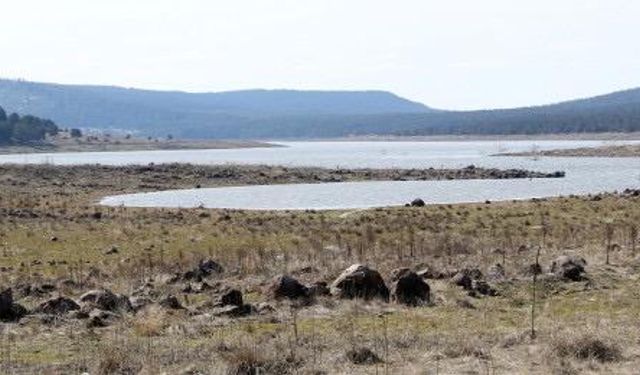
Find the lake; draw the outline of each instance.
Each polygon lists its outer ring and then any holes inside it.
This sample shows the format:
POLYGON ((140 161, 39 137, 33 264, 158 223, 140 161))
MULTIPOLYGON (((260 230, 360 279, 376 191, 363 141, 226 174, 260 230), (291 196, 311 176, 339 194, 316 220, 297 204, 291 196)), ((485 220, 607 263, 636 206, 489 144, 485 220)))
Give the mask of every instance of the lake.
POLYGON ((221 150, 189 150, 0 155, 0 163, 45 163, 61 165, 88 164, 118 165, 180 162, 199 164, 255 164, 357 168, 458 168, 470 165, 491 168, 517 168, 548 172, 563 170, 567 177, 557 179, 419 181, 389 181, 232 187, 170 191, 125 195, 105 198, 100 203, 113 206, 164 207, 198 207, 248 209, 351 209, 401 205, 419 196, 428 203, 450 203, 504 200, 604 192, 638 187, 640 183, 640 158, 540 158, 491 156, 497 153, 564 148, 603 146, 604 141, 502 141, 426 142, 342 142, 277 142, 287 147, 221 150))

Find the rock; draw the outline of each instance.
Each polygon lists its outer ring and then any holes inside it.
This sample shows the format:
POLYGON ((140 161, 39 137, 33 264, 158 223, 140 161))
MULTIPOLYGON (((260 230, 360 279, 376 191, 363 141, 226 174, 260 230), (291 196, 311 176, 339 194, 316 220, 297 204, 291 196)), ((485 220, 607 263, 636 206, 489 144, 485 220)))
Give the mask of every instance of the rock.
POLYGON ((150 298, 142 296, 135 296, 137 297, 132 297, 131 296, 130 301, 132 308, 135 312, 139 311, 149 305, 153 303, 153 302, 150 298))
POLYGON ((562 255, 557 258, 552 262, 550 270, 555 275, 564 279, 575 281, 579 281, 583 279, 583 274, 585 270, 587 263, 585 259, 577 256, 571 255, 562 255))
POLYGON ((381 363, 382 361, 376 354, 369 349, 361 347, 361 348, 352 349, 346 352, 346 356, 349 361, 354 364, 360 365, 365 364, 369 365, 372 364, 381 363))
POLYGON ((463 272, 458 272, 451 278, 451 282, 456 285, 459 286, 463 287, 463 289, 467 290, 471 290, 472 288, 472 281, 473 281, 470 276, 463 272))
POLYGON ((194 269, 185 273, 182 277, 186 280, 192 280, 200 282, 203 279, 209 276, 223 274, 224 270, 222 266, 213 260, 209 259, 209 260, 202 262, 194 269))
POLYGON ((27 309, 22 306, 18 304, 14 303, 13 296, 13 292, 11 288, 8 288, 0 293, 0 321, 5 322, 14 322, 19 320, 28 313, 27 309))
POLYGON ((98 309, 93 309, 89 314, 89 319, 87 322, 87 327, 91 328, 104 327, 108 326, 114 321, 119 319, 121 317, 111 312, 98 309))
POLYGON ((483 280, 473 280, 472 283, 472 290, 482 295, 489 296, 494 296, 498 295, 497 291, 493 288, 487 282, 483 280))
POLYGON ((127 296, 117 294, 105 289, 103 290, 94 290, 84 293, 80 298, 80 302, 88 304, 92 304, 101 310, 113 312, 114 311, 132 311, 133 308, 129 299, 127 296))
POLYGON ((110 255, 119 253, 118 247, 116 246, 112 246, 112 247, 104 252, 105 255, 110 255))
POLYGON ((169 295, 159 301, 160 306, 161 306, 168 309, 179 310, 185 309, 176 297, 172 295, 169 295))
POLYGON ((210 315, 216 316, 239 317, 250 315, 254 310, 251 305, 246 304, 240 306, 230 305, 214 308, 210 315))
POLYGON ((417 272, 416 272, 418 276, 422 277, 424 279, 445 279, 450 278, 456 274, 449 271, 441 271, 437 270, 430 266, 424 266, 422 269, 417 272))
POLYGON ((417 306, 427 302, 430 300, 430 287, 425 281, 414 272, 408 269, 403 269, 398 271, 392 278, 393 281, 391 289, 391 293, 394 301, 409 306, 417 306))
POLYGON ((219 298, 219 306, 243 306, 243 298, 242 294, 239 290, 230 288, 223 291, 219 298))
POLYGON ((276 310, 271 304, 264 302, 262 302, 257 305, 256 309, 259 314, 266 314, 275 312, 276 310))
POLYGON ((56 297, 48 300, 39 305, 34 311, 35 313, 55 315, 62 315, 67 313, 70 311, 80 310, 80 306, 73 300, 67 297, 56 297))
POLYGON ((504 281, 506 278, 506 273, 503 266, 499 263, 494 264, 496 265, 491 266, 487 273, 487 280, 491 281, 496 282, 504 281))
POLYGON ((410 205, 413 207, 423 207, 425 206, 425 202, 420 198, 417 198, 413 200, 410 205))
POLYGON ((299 299, 308 297, 308 289, 296 279, 287 275, 279 275, 271 280, 267 289, 268 295, 272 298, 277 299, 281 299, 285 298, 290 299, 299 299))
POLYGON ((354 264, 345 270, 331 285, 331 293, 341 298, 353 299, 360 298, 367 300, 375 298, 381 299, 385 301, 389 301, 389 290, 379 272, 375 271, 364 265, 358 264, 354 264))
POLYGON ((320 281, 316 282, 315 282, 308 288, 308 292, 309 296, 314 298, 319 297, 329 296, 330 294, 330 290, 326 282, 320 281))

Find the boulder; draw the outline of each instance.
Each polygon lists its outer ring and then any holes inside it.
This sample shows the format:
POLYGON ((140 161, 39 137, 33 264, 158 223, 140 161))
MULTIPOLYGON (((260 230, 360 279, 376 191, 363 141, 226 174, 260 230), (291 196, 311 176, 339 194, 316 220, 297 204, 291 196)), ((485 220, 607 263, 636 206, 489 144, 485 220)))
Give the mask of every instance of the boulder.
POLYGON ((572 255, 562 255, 557 258, 552 262, 550 270, 555 275, 564 279, 575 281, 579 281, 583 279, 583 273, 585 272, 585 268, 587 264, 586 260, 584 258, 572 255))
POLYGON ((200 282, 203 279, 210 276, 222 274, 224 272, 224 268, 218 263, 210 259, 205 261, 201 261, 198 266, 194 269, 183 274, 183 278, 187 280, 191 280, 200 282))
POLYGON ((250 315, 254 310, 253 306, 246 304, 238 306, 234 305, 229 305, 221 307, 215 308, 211 311, 211 315, 214 316, 239 317, 250 315))
POLYGON ((149 305, 153 303, 153 302, 150 298, 142 296, 137 296, 135 297, 131 297, 130 300, 131 305, 133 310, 137 312, 149 305))
POLYGON ((463 288, 466 290, 471 290, 472 288, 472 281, 473 281, 470 276, 463 272, 458 272, 451 278, 451 282, 454 284, 463 288))
POLYGON ((227 288, 221 293, 218 299, 218 305, 223 306, 243 306, 243 297, 241 292, 237 289, 227 288))
POLYGON ((425 202, 420 198, 417 198, 413 200, 410 205, 413 207, 423 207, 425 206, 425 202))
POLYGON ((473 280, 472 283, 472 291, 479 294, 487 296, 497 296, 498 294, 496 290, 492 287, 491 288, 490 284, 483 280, 473 280))
POLYGON ((87 323, 87 327, 92 328, 106 327, 121 317, 112 312, 98 309, 93 309, 89 314, 87 323))
POLYGON ((316 297, 320 297, 329 296, 330 294, 330 290, 326 282, 322 281, 316 281, 318 282, 314 282, 308 289, 308 292, 309 296, 316 298, 316 297))
POLYGON ((91 304, 101 310, 113 312, 114 311, 132 311, 133 308, 129 299, 127 296, 117 294, 105 289, 103 290, 94 290, 84 293, 80 298, 81 303, 91 304))
POLYGON ((364 265, 358 264, 354 264, 345 270, 331 285, 331 293, 341 298, 352 299, 359 298, 369 300, 377 298, 388 302, 390 293, 380 273, 364 265))
POLYGON ((11 288, 8 288, 0 293, 0 321, 5 322, 12 322, 20 320, 24 316, 29 312, 24 307, 15 303, 13 299, 13 292, 11 288))
POLYGON ((427 302, 430 300, 430 287, 423 279, 414 272, 408 269, 402 269, 394 272, 392 279, 391 293, 394 301, 409 306, 417 306, 427 302))
POLYGON ((267 289, 268 295, 272 298, 277 299, 281 299, 285 298, 290 299, 299 299, 308 297, 308 288, 300 283, 297 279, 287 275, 279 275, 271 280, 267 289))
POLYGON ((354 364, 361 365, 370 365, 383 362, 375 353, 368 348, 361 347, 353 349, 347 351, 346 356, 349 361, 354 364))
POLYGON ((177 310, 181 310, 185 309, 176 297, 172 295, 170 295, 165 297, 159 301, 159 305, 165 308, 170 309, 177 310))
POLYGON ((53 298, 46 301, 39 305, 34 311, 36 313, 43 314, 58 315, 62 315, 67 313, 71 311, 79 310, 80 306, 73 300, 67 297, 61 297, 53 298))

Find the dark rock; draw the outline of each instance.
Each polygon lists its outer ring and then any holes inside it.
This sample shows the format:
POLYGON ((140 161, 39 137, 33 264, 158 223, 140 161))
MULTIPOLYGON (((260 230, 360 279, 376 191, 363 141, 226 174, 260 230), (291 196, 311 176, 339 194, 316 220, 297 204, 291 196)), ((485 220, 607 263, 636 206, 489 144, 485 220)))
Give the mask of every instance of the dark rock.
POLYGON ((214 310, 210 313, 214 316, 240 317, 250 315, 254 310, 251 305, 246 304, 241 306, 229 305, 213 309, 214 310))
POLYGON ((169 295, 159 301, 159 305, 165 308, 169 309, 180 310, 185 309, 176 297, 172 295, 169 295))
POLYGON ((463 272, 458 272, 452 277, 451 282, 458 286, 463 287, 463 289, 467 290, 471 290, 472 288, 472 281, 473 281, 469 275, 463 272))
POLYGON ((87 327, 92 328, 105 327, 109 325, 116 320, 117 320, 121 317, 109 311, 105 311, 97 309, 93 309, 89 314, 87 323, 87 327))
POLYGON ((133 308, 129 299, 127 296, 116 294, 108 290, 93 290, 83 294, 80 298, 80 302, 94 305, 101 310, 113 312, 114 311, 132 311, 133 308))
POLYGON ((408 269, 400 269, 393 272, 392 281, 391 293, 394 301, 409 306, 417 306, 427 302, 430 300, 430 287, 423 279, 414 272, 408 269))
POLYGON ((239 290, 230 288, 223 291, 219 298, 219 305, 224 306, 243 306, 243 298, 242 294, 239 290))
POLYGON ((281 299, 285 298, 290 299, 299 299, 308 297, 308 289, 296 279, 287 275, 279 275, 271 280, 267 289, 267 291, 270 297, 276 299, 281 299))
POLYGON ((153 302, 150 298, 142 296, 135 296, 137 297, 132 297, 131 296, 130 301, 132 308, 135 312, 139 311, 145 307, 153 303, 153 302))
POLYGON ((383 362, 374 352, 367 348, 357 348, 347 351, 346 356, 349 361, 354 364, 361 365, 365 364, 369 365, 383 362))
POLYGON ((358 298, 368 300, 376 298, 388 301, 390 293, 381 276, 378 272, 366 266, 359 264, 354 264, 345 270, 331 285, 331 293, 341 298, 353 299, 358 298))
POLYGON ((12 289, 8 288, 0 293, 0 321, 5 322, 14 322, 19 320, 28 313, 27 309, 20 305, 14 302, 12 289))
POLYGON ((473 280, 472 283, 472 290, 482 295, 489 296, 494 296, 498 295, 497 291, 493 288, 487 282, 483 280, 473 280))
POLYGON ((119 253, 119 251, 117 247, 116 246, 112 246, 112 247, 104 252, 105 255, 110 255, 119 253))
POLYGON ((425 206, 425 202, 420 198, 417 198, 413 200, 410 205, 413 207, 423 207, 425 206))
POLYGON ((578 281, 583 280, 583 274, 585 270, 587 263, 585 259, 577 256, 569 255, 562 255, 557 258, 552 262, 550 270, 553 273, 557 276, 567 280, 578 281))
POLYGON ((55 315, 62 315, 75 310, 79 310, 80 306, 73 300, 67 297, 56 297, 48 300, 39 305, 34 311, 35 313, 55 315))
POLYGON ((308 292, 309 296, 314 298, 319 297, 329 296, 330 294, 330 290, 328 287, 327 283, 322 281, 317 281, 319 282, 315 282, 308 288, 308 292))
POLYGON ((192 280, 200 282, 203 279, 209 276, 223 274, 224 270, 222 266, 213 260, 209 259, 209 260, 202 262, 194 269, 185 273, 182 277, 186 280, 192 280))

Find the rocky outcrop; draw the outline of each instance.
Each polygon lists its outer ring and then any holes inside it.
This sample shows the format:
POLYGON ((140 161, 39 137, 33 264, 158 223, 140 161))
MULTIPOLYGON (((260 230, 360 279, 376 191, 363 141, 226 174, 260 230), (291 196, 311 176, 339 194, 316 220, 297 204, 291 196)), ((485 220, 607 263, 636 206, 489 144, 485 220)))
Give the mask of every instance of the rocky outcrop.
POLYGON ((376 299, 380 299, 388 302, 390 293, 380 273, 364 265, 358 264, 354 264, 345 270, 331 285, 330 289, 332 294, 340 298, 351 299, 362 299, 367 300, 376 299))
POLYGON ((80 306, 73 300, 67 297, 60 296, 62 297, 53 298, 46 301, 39 305, 34 311, 35 313, 42 314, 59 315, 63 315, 71 311, 79 310, 80 306))
POLYGON ((17 321, 21 318, 27 314, 27 309, 20 305, 14 302, 13 297, 13 292, 11 288, 8 288, 0 293, 0 321, 5 322, 13 322, 17 321))
POLYGON ((583 272, 584 274, 587 263, 584 258, 572 255, 562 255, 555 259, 551 264, 550 271, 558 277, 568 280, 575 281, 579 281, 584 279, 583 272))
POLYGON ((116 311, 132 311, 133 307, 128 297, 123 295, 116 294, 108 290, 105 289, 101 290, 94 290, 86 292, 80 297, 80 301, 84 304, 90 304, 101 310, 113 312, 116 311))
POLYGON ((221 274, 224 272, 224 268, 218 263, 210 259, 205 261, 200 262, 197 267, 192 270, 188 271, 183 274, 183 278, 186 280, 198 281, 199 282, 208 277, 221 274))
POLYGON ((403 268, 394 271, 391 278, 392 283, 391 290, 392 299, 396 302, 409 306, 417 306, 429 302, 430 298, 430 287, 424 280, 413 271, 407 268, 403 268))
POLYGON ((302 284, 296 279, 287 275, 279 275, 271 280, 267 288, 267 294, 272 298, 277 299, 281 299, 285 298, 290 299, 296 299, 307 298, 309 294, 308 288, 302 284))

